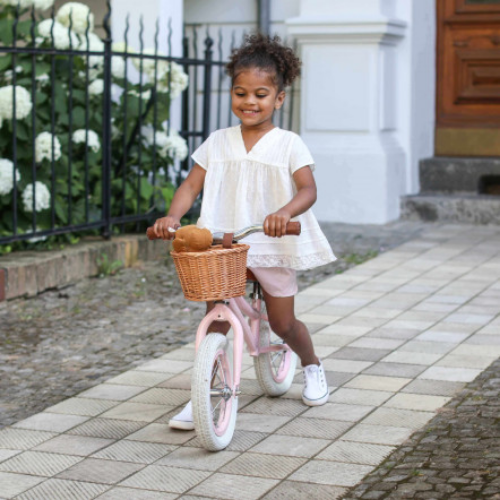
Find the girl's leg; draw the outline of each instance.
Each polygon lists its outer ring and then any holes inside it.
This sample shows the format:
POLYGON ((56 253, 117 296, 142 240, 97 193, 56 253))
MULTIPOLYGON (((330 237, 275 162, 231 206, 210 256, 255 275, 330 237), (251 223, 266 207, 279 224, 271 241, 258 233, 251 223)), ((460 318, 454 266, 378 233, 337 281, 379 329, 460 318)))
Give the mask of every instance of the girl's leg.
POLYGON ((313 364, 320 365, 319 358, 315 355, 312 340, 306 326, 300 321, 296 319, 294 311, 294 296, 288 297, 274 297, 268 294, 264 290, 264 297, 268 316, 271 329, 290 346, 291 349, 299 356, 302 366, 312 365, 313 364))

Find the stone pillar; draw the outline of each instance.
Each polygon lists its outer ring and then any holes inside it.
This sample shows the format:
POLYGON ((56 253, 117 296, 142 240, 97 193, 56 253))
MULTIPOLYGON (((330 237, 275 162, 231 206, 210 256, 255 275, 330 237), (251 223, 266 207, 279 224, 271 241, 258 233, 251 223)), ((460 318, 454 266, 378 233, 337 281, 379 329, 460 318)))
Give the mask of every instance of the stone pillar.
POLYGON ((396 66, 398 43, 405 35, 406 23, 395 18, 396 0, 301 0, 299 17, 287 19, 288 32, 297 40, 303 64, 301 85, 300 128, 301 135, 310 148, 317 165, 315 174, 318 187, 318 201, 314 209, 319 220, 352 223, 372 223, 381 224, 398 218, 400 197, 405 191, 406 155, 399 142, 396 103, 398 91, 396 66))

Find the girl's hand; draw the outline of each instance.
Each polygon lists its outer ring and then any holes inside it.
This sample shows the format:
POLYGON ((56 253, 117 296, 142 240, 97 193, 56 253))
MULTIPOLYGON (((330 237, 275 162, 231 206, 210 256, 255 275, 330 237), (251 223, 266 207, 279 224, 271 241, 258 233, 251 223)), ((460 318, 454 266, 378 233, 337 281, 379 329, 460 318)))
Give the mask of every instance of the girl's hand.
POLYGON ((276 212, 267 216, 264 222, 264 231, 267 236, 274 237, 283 237, 286 233, 286 224, 290 221, 291 217, 290 213, 285 210, 281 209, 276 212))
POLYGON ((169 231, 169 229, 176 229, 180 227, 180 221, 178 218, 171 216, 168 216, 158 219, 157 219, 153 227, 157 237, 161 238, 164 240, 169 240, 174 239, 175 233, 169 231))

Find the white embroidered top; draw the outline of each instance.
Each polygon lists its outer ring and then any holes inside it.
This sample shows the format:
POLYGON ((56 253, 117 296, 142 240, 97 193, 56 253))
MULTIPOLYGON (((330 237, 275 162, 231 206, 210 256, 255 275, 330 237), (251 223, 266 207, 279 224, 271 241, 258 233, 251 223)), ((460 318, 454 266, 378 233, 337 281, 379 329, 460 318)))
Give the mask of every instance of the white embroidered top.
MULTIPOLYGON (((262 224, 268 214, 275 212, 287 204, 297 192, 292 174, 300 168, 310 166, 314 171, 314 162, 308 148, 297 134, 276 127, 265 134, 247 154, 239 125, 216 131, 193 153, 192 158, 198 165, 206 170, 201 211, 198 226, 207 228, 214 232, 234 232, 254 224, 262 224)), ((300 236, 285 236, 281 238, 271 238, 262 233, 253 234, 241 241, 250 245, 247 263, 248 267, 288 267, 298 270, 309 269, 329 263, 336 259, 311 209, 293 219, 301 222, 302 231, 300 236)))

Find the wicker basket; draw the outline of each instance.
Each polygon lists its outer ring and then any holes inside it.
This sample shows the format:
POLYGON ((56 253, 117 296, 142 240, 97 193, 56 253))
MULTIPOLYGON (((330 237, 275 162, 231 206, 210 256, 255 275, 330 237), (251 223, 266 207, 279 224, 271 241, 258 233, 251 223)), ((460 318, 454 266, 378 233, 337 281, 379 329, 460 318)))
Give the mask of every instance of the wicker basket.
POLYGON ((209 250, 202 252, 171 252, 185 297, 192 301, 209 301, 226 299, 244 295, 246 286, 246 263, 249 246, 244 244, 235 244, 231 249, 225 249, 220 246, 216 246, 209 250))

